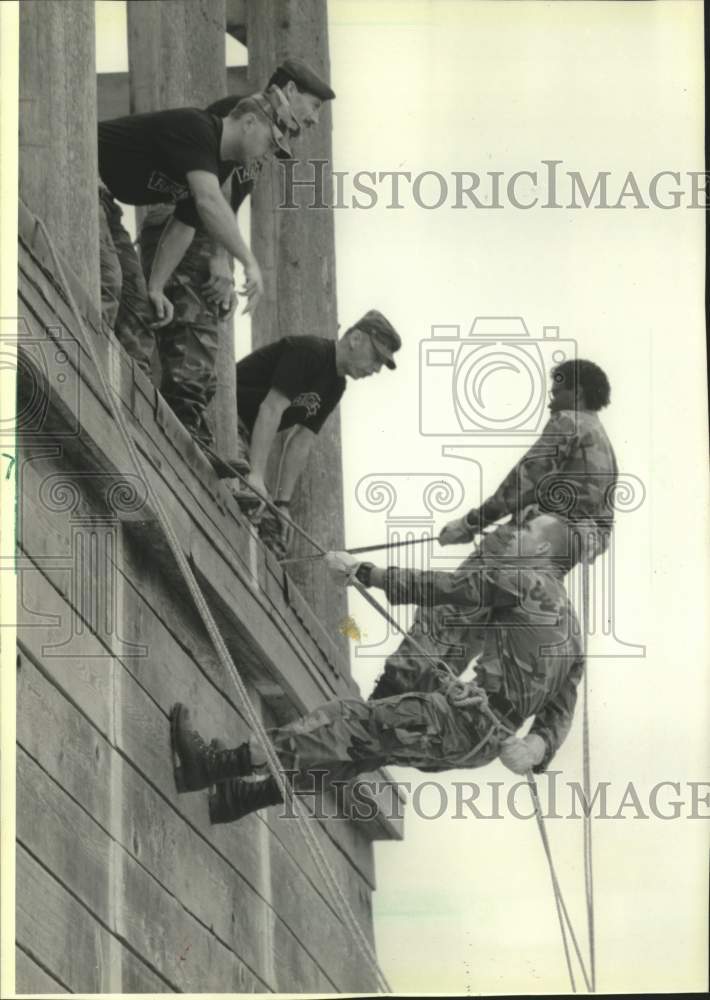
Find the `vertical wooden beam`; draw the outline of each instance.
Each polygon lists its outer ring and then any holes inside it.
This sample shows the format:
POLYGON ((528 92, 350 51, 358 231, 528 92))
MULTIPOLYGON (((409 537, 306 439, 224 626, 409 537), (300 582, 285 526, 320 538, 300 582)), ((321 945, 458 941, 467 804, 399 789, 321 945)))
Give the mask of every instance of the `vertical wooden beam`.
POLYGON ((20 197, 45 224, 56 247, 69 263, 98 309, 100 305, 97 144, 94 3, 90 0, 27 0, 20 5, 19 115, 19 177, 20 197))
MULTIPOLYGON (((187 106, 203 107, 226 94, 227 79, 225 57, 226 33, 225 0, 127 0, 130 108, 133 113, 187 106)), ((211 408, 218 451, 226 458, 233 458, 237 423, 233 325, 231 321, 220 325, 217 371, 218 377, 217 393, 211 408)))
MULTIPOLYGON (((299 209, 278 211, 282 184, 279 164, 256 186, 252 204, 252 246, 265 274, 266 294, 252 320, 252 339, 254 348, 284 336, 313 334, 337 338, 337 314, 333 210, 311 210, 312 192, 298 188, 294 196, 299 209)), ((249 0, 247 27, 250 83, 254 89, 262 87, 279 61, 289 54, 301 57, 327 79, 330 75, 326 0, 249 0)), ((321 431, 314 451, 297 489, 293 516, 328 549, 344 547, 343 491, 340 417, 336 410, 321 431)), ((321 563, 296 566, 289 570, 306 597, 336 637, 347 612, 347 602, 341 589, 330 586, 321 563)), ((332 162, 332 121, 329 103, 324 104, 319 125, 298 139, 296 177, 311 177, 312 169, 306 161, 317 159, 332 162)), ((299 541, 297 554, 311 549, 299 541)))

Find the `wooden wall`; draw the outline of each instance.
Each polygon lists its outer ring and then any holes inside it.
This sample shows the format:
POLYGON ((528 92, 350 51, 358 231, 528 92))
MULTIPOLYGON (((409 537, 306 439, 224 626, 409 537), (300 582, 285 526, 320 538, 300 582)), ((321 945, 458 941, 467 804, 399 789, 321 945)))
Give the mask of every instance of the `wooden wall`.
MULTIPOLYGON (((40 406, 28 409, 18 462, 17 857, 17 992, 33 995, 49 992, 368 992, 375 979, 345 931, 294 821, 281 818, 277 807, 229 826, 210 827, 206 792, 179 796, 175 792, 169 748, 168 711, 176 699, 194 705, 196 722, 205 734, 236 742, 247 734, 242 708, 209 643, 167 551, 137 470, 131 469, 117 429, 107 411, 104 393, 29 212, 20 217, 20 313, 25 319, 21 408, 36 391, 40 406)), ((103 333, 93 308, 82 300, 102 366, 110 373, 154 488, 161 494, 240 669, 246 674, 265 721, 282 721, 328 698, 356 690, 334 641, 250 530, 187 434, 145 379, 103 333)), ((381 816, 368 823, 321 821, 318 836, 363 927, 372 938, 373 838, 402 836, 400 827, 381 816)))

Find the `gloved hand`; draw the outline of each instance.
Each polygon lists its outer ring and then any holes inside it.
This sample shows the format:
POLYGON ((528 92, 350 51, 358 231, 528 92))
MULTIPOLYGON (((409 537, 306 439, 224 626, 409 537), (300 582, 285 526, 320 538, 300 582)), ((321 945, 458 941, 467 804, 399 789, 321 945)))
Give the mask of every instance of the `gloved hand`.
POLYGON ((447 523, 439 533, 438 540, 442 546, 472 542, 477 532, 477 526, 470 526, 465 515, 447 523))
POLYGON ((517 774, 525 774, 542 761, 546 750, 546 745, 542 737, 536 734, 529 734, 522 739, 514 736, 507 739, 501 744, 500 759, 510 770, 517 774))
POLYGON ((325 557, 325 562, 328 570, 333 578, 342 585, 350 585, 354 581, 357 571, 361 564, 361 560, 354 556, 344 551, 330 551, 325 557))

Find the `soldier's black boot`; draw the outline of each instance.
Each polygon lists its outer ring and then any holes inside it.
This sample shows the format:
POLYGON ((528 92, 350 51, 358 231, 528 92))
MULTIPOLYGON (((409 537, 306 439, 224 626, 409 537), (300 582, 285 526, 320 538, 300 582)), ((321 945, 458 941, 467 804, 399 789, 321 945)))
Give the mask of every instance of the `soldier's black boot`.
MULTIPOLYGON (((239 819, 251 812, 272 805, 280 804, 283 799, 276 782, 270 775, 263 778, 247 782, 240 779, 234 779, 216 784, 210 788, 209 805, 209 816, 212 824, 228 823, 239 819), (249 786, 245 790, 240 786, 249 786)), ((217 751, 224 751, 224 742, 214 738, 209 746, 217 751)))
POLYGON ((282 795, 275 779, 271 775, 251 780, 235 779, 218 785, 209 799, 209 816, 212 824, 226 823, 238 820, 254 811, 284 802, 282 795))
POLYGON ((171 710, 171 740, 176 787, 178 792, 197 791, 208 787, 214 783, 251 774, 253 770, 249 745, 245 743, 233 749, 219 749, 213 744, 207 745, 197 731, 191 728, 189 710, 180 703, 176 703, 171 710))

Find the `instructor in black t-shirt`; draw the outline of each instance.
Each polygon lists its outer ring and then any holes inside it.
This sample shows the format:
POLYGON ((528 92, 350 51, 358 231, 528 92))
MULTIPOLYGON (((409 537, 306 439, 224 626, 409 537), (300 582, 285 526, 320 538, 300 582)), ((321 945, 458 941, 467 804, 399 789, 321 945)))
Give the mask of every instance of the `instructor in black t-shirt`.
MULTIPOLYGON (((269 496, 265 482, 267 461, 277 432, 292 429, 282 451, 278 480, 274 492, 274 504, 287 512, 295 485, 305 465, 316 436, 346 390, 346 378, 359 379, 378 373, 384 365, 391 369, 396 368, 393 355, 401 346, 401 339, 387 319, 379 311, 371 310, 337 341, 315 336, 286 337, 255 351, 236 365, 239 443, 242 459, 250 464, 249 484, 262 495, 269 496)), ((289 545, 285 526, 274 524, 275 518, 265 515, 260 526, 261 535, 282 558, 289 545)))
MULTIPOLYGON (((157 335, 161 364, 161 394, 197 442, 209 449, 213 444, 212 430, 205 412, 217 389, 217 362, 220 327, 234 312, 237 303, 232 259, 221 244, 212 238, 202 225, 197 227, 196 235, 165 289, 174 309, 173 318, 169 324, 161 323, 157 335)), ((278 88, 294 118, 288 132, 291 145, 304 131, 317 125, 322 104, 336 97, 330 86, 301 59, 287 56, 270 77, 264 93, 268 97, 272 88, 278 88)), ((139 240, 141 264, 149 286, 157 248, 175 210, 171 205, 157 205, 150 208, 140 225, 139 240)), ((262 164, 257 162, 253 167, 237 166, 223 189, 236 216, 260 176, 262 164)), ((206 109, 219 117, 227 115, 242 99, 232 94, 215 102, 206 109)))
POLYGON ((155 339, 152 324, 172 318, 172 305, 162 290, 190 244, 199 223, 243 265, 248 308, 253 309, 263 291, 263 281, 257 261, 240 233, 233 211, 220 189, 237 165, 251 169, 272 155, 291 155, 287 137, 292 117, 285 101, 275 93, 269 98, 260 93, 243 100, 223 119, 203 110, 188 108, 130 116, 99 123, 99 144, 102 313, 122 344, 145 372, 149 373, 155 339), (121 223, 121 210, 114 199, 133 205, 175 203, 176 210, 157 250, 150 281, 147 285, 129 235, 121 223))

